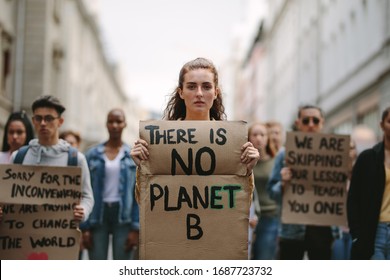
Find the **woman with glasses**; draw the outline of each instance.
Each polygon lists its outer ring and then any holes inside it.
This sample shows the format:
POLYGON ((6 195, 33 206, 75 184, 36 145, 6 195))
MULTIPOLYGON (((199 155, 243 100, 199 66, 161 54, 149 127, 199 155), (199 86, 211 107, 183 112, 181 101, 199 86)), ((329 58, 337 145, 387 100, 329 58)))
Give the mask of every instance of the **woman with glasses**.
POLYGON ((34 139, 34 134, 32 125, 29 119, 24 111, 20 112, 15 112, 10 115, 5 125, 3 141, 2 152, 0 152, 0 163, 10 163, 11 159, 11 154, 18 149, 23 146, 28 144, 30 140, 34 139))

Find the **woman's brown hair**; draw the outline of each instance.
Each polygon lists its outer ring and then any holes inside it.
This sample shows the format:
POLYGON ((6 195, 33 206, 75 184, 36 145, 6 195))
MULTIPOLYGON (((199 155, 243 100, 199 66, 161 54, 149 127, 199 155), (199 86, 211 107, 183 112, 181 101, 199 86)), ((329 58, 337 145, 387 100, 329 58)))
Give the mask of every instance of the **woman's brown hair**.
MULTIPOLYGON (((206 69, 210 71, 214 74, 214 79, 215 89, 219 88, 218 81, 218 74, 216 69, 214 65, 210 60, 203 58, 197 58, 188 62, 183 66, 179 74, 178 85, 173 93, 172 93, 166 108, 164 111, 164 119, 170 120, 174 120, 185 119, 186 115, 186 109, 184 101, 179 95, 179 91, 183 89, 184 78, 185 74, 192 70, 201 69, 206 69)), ((222 120, 226 119, 225 111, 222 100, 222 96, 221 92, 219 92, 210 110, 210 119, 218 120, 222 120)))

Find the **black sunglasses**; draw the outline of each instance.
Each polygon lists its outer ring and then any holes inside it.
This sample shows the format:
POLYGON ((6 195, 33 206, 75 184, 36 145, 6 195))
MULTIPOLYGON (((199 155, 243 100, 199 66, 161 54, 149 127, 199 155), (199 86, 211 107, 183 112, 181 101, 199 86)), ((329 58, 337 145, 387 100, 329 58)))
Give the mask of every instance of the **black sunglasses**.
POLYGON ((318 125, 320 123, 320 119, 316 117, 306 117, 302 119, 302 123, 305 125, 309 125, 310 121, 311 119, 314 125, 318 125))

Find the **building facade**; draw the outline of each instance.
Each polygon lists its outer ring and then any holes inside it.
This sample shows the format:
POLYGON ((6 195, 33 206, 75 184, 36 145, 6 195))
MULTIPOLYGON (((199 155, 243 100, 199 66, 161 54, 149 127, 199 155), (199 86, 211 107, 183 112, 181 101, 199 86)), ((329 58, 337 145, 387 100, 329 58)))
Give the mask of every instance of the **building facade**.
POLYGON ((251 113, 245 117, 249 120, 259 119, 266 120, 271 119, 281 121, 287 128, 291 126, 296 116, 297 108, 304 104, 315 104, 323 108, 326 116, 326 131, 349 134, 357 124, 367 124, 380 136, 379 121, 381 111, 390 104, 390 0, 368 0, 273 0, 268 2, 268 12, 262 23, 257 38, 248 52, 243 64, 244 72, 249 72, 244 76, 253 78, 248 81, 243 79, 240 99, 244 100, 249 96, 257 102, 247 103, 253 108, 246 108, 242 111, 251 113), (260 47, 262 55, 257 55, 260 47), (254 112, 261 109, 261 114, 254 112))
POLYGON ((107 112, 111 109, 117 107, 123 108, 126 112, 129 125, 125 132, 125 139, 132 140, 138 136, 138 121, 137 108, 127 95, 116 73, 115 68, 105 55, 95 14, 91 13, 88 6, 88 1, 64 0, 0 0, 0 31, 1 35, 0 48, 2 52, 0 59, 1 71, 2 75, 0 79, 1 90, 0 103, 0 127, 4 128, 4 123, 10 111, 24 110, 30 114, 30 106, 35 98, 43 94, 50 94, 59 97, 66 106, 64 129, 71 129, 79 131, 83 139, 83 148, 108 138, 105 124, 107 112))

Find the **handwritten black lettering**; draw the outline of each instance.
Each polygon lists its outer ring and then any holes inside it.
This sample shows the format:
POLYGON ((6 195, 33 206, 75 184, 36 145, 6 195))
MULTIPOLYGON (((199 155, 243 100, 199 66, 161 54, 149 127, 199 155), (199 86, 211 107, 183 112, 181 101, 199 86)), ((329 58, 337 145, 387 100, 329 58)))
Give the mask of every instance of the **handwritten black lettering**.
POLYGON ((69 211, 73 209, 76 203, 70 204, 72 203, 70 203, 66 204, 55 205, 47 204, 43 204, 44 211, 53 212, 64 212, 69 211))
POLYGON ((21 248, 21 238, 17 238, 9 236, 0 236, 0 247, 2 250, 13 249, 21 248))
POLYGON ((24 227, 24 223, 22 221, 18 221, 14 219, 12 220, 4 220, 1 222, 7 225, 8 225, 9 230, 10 229, 15 229, 13 228, 20 229, 24 227))
POLYGON ((321 137, 319 149, 324 149, 328 151, 330 150, 337 151, 344 151, 343 147, 344 141, 345 143, 345 138, 332 138, 334 137, 329 138, 323 137, 322 139, 321 137))
POLYGON ((75 220, 61 219, 34 219, 32 223, 32 227, 35 229, 39 229, 43 228, 48 229, 77 229, 77 223, 75 220))
POLYGON ((186 224, 187 226, 187 239, 192 240, 199 240, 203 235, 203 231, 201 227, 199 226, 200 224, 200 218, 198 215, 194 214, 187 214, 186 224), (196 231, 198 233, 194 235, 191 234, 191 229, 196 231), (191 224, 191 220, 195 220, 195 222, 191 224))
POLYGON ((22 204, 19 209, 18 213, 26 214, 29 213, 37 213, 38 211, 38 206, 36 205, 26 204, 22 204))
POLYGON ((305 191, 305 189, 303 185, 299 184, 291 184, 292 189, 292 193, 294 194, 303 195, 305 191))
MULTIPOLYGON (((204 147, 199 149, 196 153, 195 160, 195 168, 197 175, 204 176, 212 175, 214 173, 216 166, 216 157, 214 151, 208 147, 204 147), (209 159, 202 161, 203 155, 208 155, 209 159), (207 167, 202 166, 202 163, 207 163, 205 162, 209 162, 209 166, 207 167)), ((194 158, 193 153, 193 149, 189 148, 188 150, 186 163, 185 161, 176 149, 172 149, 171 154, 171 175, 177 175, 177 162, 183 171, 185 175, 192 175, 193 173, 194 158)))
POLYGON ((223 209, 225 205, 230 209, 236 207, 236 193, 243 188, 239 185, 210 186, 212 187, 205 186, 202 191, 196 186, 192 186, 192 189, 188 189, 180 185, 178 193, 174 196, 172 195, 168 186, 163 187, 158 184, 150 184, 150 203, 151 211, 153 211, 156 206, 157 201, 162 200, 164 211, 179 211, 184 205, 188 208, 198 209, 200 207, 204 209, 210 208, 213 209, 223 209))
POLYGON ((181 142, 193 144, 196 144, 198 141, 195 140, 195 134, 194 134, 196 130, 195 128, 189 128, 185 130, 183 129, 177 129, 159 130, 159 126, 151 125, 144 127, 146 128, 144 129, 149 131, 150 144, 153 145, 162 143, 163 144, 178 144, 181 142))
POLYGON ((200 149, 199 150, 196 154, 195 163, 195 167, 198 175, 202 176, 206 176, 211 175, 214 173, 216 165, 216 157, 214 152, 211 148, 207 147, 204 147, 200 149), (202 165, 202 163, 201 159, 203 154, 209 155, 210 163, 209 169, 206 169, 206 171, 202 165))
POLYGON ((44 248, 42 247, 59 247, 63 248, 68 247, 73 247, 76 243, 76 241, 74 237, 66 237, 68 238, 54 236, 52 237, 45 237, 37 238, 29 237, 30 241, 30 243, 33 249, 34 249, 38 247, 44 248))
POLYGON ((40 183, 43 184, 57 184, 59 187, 60 183, 59 180, 59 176, 56 174, 53 175, 46 172, 43 172, 41 175, 40 183))
POLYGON ((299 137, 297 136, 294 137, 295 141, 295 144, 298 149, 312 149, 312 146, 313 138, 305 136, 304 135, 303 139, 299 139, 299 137))
POLYGON ((172 149, 171 154, 171 175, 176 175, 176 162, 178 162, 181 168, 187 176, 192 174, 193 162, 193 153, 192 148, 190 148, 188 149, 187 166, 185 163, 183 159, 177 151, 176 149, 172 149))
POLYGON ((322 171, 324 170, 318 171, 314 170, 313 173, 313 180, 316 181, 322 182, 341 183, 345 183, 347 180, 347 174, 343 172, 333 171, 322 171))
POLYGON ((12 204, 8 204, 10 205, 3 205, 2 210, 3 208, 3 213, 6 214, 15 213, 15 208, 13 207, 16 207, 12 204))
POLYGON ((341 167, 343 162, 342 160, 342 156, 340 155, 335 155, 329 154, 331 155, 311 154, 300 154, 299 152, 293 151, 289 151, 287 155, 287 159, 286 159, 288 164, 296 166, 305 166, 328 167, 341 167))
POLYGON ((327 202, 317 201, 314 205, 314 212, 317 214, 331 214, 340 216, 343 215, 344 211, 344 203, 340 202, 327 202))
POLYGON ((300 213, 308 213, 309 211, 309 204, 305 203, 300 203, 294 200, 295 201, 292 201, 288 200, 288 205, 290 206, 290 210, 291 212, 300 213))
POLYGON ((313 185, 314 194, 317 196, 339 197, 344 197, 346 191, 345 190, 345 186, 339 187, 331 186, 327 186, 313 185))
POLYGON ((81 192, 79 191, 74 190, 70 189, 61 189, 43 188, 35 186, 27 185, 22 185, 16 184, 14 183, 11 190, 11 197, 20 197, 43 198, 67 198, 80 199, 81 197, 81 192))
POLYGON ((227 133, 226 129, 222 128, 218 128, 216 133, 218 137, 216 139, 216 143, 219 145, 225 145, 227 141, 226 133, 227 133))
POLYGON ((77 186, 81 185, 81 175, 79 175, 73 176, 64 174, 63 177, 63 184, 66 185, 77 185, 77 186))
POLYGON ((30 181, 30 179, 34 176, 35 172, 13 172, 11 168, 7 169, 6 169, 5 173, 6 171, 7 176, 1 178, 4 180, 12 179, 14 180, 16 179, 24 181, 30 181))

